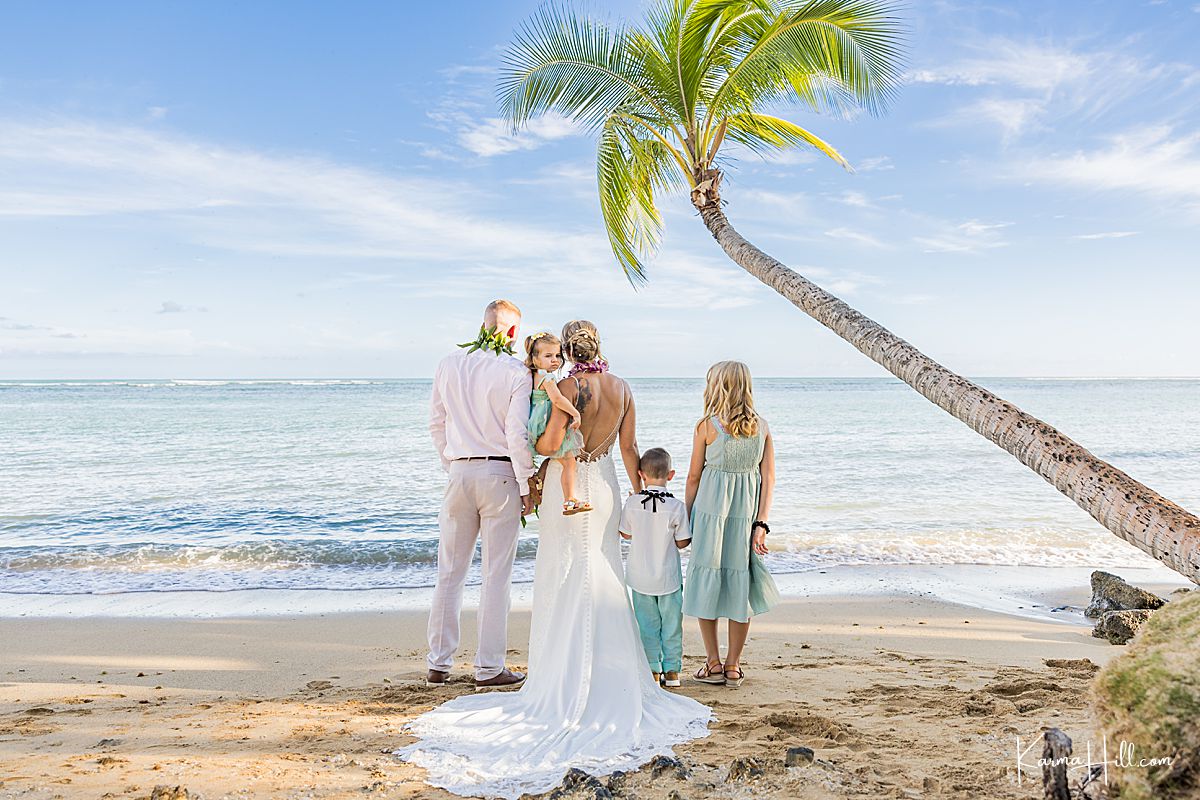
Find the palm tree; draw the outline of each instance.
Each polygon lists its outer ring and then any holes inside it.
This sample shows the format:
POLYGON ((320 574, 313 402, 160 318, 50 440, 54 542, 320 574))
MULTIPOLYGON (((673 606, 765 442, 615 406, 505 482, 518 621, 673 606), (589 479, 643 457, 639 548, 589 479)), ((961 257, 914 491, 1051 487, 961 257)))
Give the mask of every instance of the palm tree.
POLYGON ((848 163, 833 147, 802 127, 764 111, 768 106, 791 100, 818 112, 881 111, 894 94, 900 79, 902 31, 895 8, 882 0, 659 0, 640 28, 610 26, 547 5, 518 30, 506 55, 500 89, 503 111, 514 128, 547 111, 565 115, 598 137, 597 174, 602 215, 614 255, 632 284, 646 280, 641 258, 657 250, 662 226, 658 196, 684 188, 712 236, 733 261, 947 412, 1005 450, 1068 496, 1110 531, 1200 584, 1200 519, 1151 490, 1043 422, 939 364, 896 335, 756 247, 736 231, 721 208, 722 146, 730 141, 759 154, 811 146, 848 169, 848 163))

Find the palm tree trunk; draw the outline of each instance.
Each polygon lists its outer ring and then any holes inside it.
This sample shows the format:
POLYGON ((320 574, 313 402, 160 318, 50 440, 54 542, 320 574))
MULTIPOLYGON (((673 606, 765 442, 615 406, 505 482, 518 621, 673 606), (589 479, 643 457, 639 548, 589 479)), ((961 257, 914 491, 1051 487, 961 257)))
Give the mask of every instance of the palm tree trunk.
POLYGON ((905 341, 751 244, 732 227, 722 210, 719 195, 720 172, 707 169, 698 175, 692 199, 712 235, 733 261, 934 403, 1010 454, 1054 486, 1112 532, 1200 585, 1200 519, 1101 459, 1049 425, 940 365, 905 341))

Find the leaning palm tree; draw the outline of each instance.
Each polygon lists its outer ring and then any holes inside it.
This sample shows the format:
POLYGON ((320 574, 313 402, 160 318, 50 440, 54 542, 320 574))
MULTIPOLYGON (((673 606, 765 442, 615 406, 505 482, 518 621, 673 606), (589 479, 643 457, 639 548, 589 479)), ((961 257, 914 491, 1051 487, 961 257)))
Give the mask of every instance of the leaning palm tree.
POLYGON ((846 160, 828 143, 792 122, 765 112, 771 106, 791 101, 818 112, 881 111, 893 96, 900 80, 902 30, 894 7, 882 0, 660 0, 640 27, 613 27, 547 5, 518 30, 506 57, 500 92, 503 111, 514 128, 547 111, 565 115, 598 137, 597 174, 601 212, 615 258, 635 286, 646 279, 642 259, 657 249, 663 224, 657 202, 663 193, 686 190, 710 233, 733 261, 947 412, 1005 450, 1057 488, 1112 532, 1200 584, 1200 519, 1094 455, 1047 424, 942 366, 907 342, 751 244, 736 231, 721 208, 722 149, 729 141, 758 154, 809 146, 848 168, 846 160))

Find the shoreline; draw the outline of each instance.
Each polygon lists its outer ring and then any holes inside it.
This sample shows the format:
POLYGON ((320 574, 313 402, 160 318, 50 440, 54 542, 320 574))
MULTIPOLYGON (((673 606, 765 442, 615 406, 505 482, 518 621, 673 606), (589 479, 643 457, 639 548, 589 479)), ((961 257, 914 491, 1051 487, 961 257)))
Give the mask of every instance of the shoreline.
MULTIPOLYGON (((1089 580, 1093 567, 883 564, 826 567, 774 575, 785 599, 822 598, 887 595, 929 596, 968 608, 1028 618, 1091 625, 1081 614, 1090 599, 1089 580)), ((0 594, 0 620, 30 618, 222 619, 417 611, 428 608, 433 587, 395 589, 261 589, 221 591, 143 591, 102 594, 0 594)), ((1119 567, 1114 571, 1131 583, 1162 595, 1192 584, 1163 565, 1153 564, 1147 567, 1119 567)), ((532 581, 512 584, 513 610, 528 610, 532 601, 532 581)), ((465 609, 478 605, 478 586, 467 586, 464 598, 465 609)))

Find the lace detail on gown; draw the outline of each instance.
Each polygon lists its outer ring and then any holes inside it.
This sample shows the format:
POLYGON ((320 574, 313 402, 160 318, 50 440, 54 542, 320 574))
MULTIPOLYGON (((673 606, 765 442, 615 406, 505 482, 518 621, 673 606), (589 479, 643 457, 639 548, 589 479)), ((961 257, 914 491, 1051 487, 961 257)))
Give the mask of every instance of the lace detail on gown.
MULTIPOLYGON (((712 710, 691 699, 662 690, 651 678, 622 576, 618 532, 620 498, 613 461, 608 454, 578 465, 579 498, 593 504, 594 512, 565 517, 555 510, 562 506, 557 475, 547 477, 535 574, 528 678, 520 690, 458 697, 416 718, 406 728, 421 740, 396 752, 403 758, 426 769, 426 782, 459 795, 514 798, 546 792, 558 785, 567 771, 575 767, 595 776, 634 769, 683 742, 707 736, 712 710)), ((551 472, 562 468, 553 462, 551 472)))

